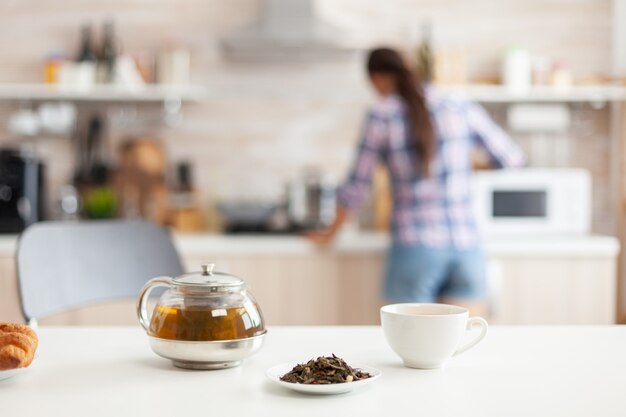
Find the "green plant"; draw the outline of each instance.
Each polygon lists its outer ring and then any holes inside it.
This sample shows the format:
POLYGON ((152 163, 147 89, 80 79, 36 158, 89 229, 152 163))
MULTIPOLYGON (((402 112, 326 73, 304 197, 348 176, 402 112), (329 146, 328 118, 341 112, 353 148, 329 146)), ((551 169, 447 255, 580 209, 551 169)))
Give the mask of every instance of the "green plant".
POLYGON ((111 187, 104 186, 95 188, 87 193, 84 202, 84 209, 86 217, 93 219, 106 219, 115 217, 117 213, 118 199, 115 193, 111 187))

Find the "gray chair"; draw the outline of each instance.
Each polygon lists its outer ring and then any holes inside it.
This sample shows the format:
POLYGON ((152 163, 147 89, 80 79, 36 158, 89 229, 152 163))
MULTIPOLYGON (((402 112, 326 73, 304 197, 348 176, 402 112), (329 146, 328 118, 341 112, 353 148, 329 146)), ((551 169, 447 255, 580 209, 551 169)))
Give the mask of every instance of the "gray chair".
POLYGON ((17 252, 17 267, 18 283, 22 312, 27 322, 36 325, 36 319, 75 308, 101 302, 137 297, 143 285, 151 278, 164 275, 176 276, 182 273, 181 262, 166 229, 145 221, 95 221, 91 222, 42 222, 29 227, 19 238, 17 252))

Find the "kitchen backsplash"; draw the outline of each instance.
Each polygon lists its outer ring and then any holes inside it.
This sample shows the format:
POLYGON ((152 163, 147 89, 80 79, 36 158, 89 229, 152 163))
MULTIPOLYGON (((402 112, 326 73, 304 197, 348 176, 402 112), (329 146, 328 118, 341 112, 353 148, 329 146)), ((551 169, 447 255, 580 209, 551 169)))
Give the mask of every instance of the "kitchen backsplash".
MULTIPOLYGON (((208 99, 202 103, 185 105, 180 126, 168 127, 160 121, 161 107, 148 105, 128 106, 106 110, 112 121, 109 130, 111 153, 127 136, 138 135, 159 139, 165 145, 170 161, 189 160, 194 164, 196 184, 206 200, 243 198, 248 199, 275 199, 283 193, 285 182, 309 166, 320 166, 334 181, 340 181, 349 166, 364 111, 373 98, 362 70, 361 54, 334 61, 235 63, 222 59, 218 38, 253 20, 260 7, 260 1, 172 0, 67 0, 61 5, 55 0, 7 0, 0 3, 2 22, 0 29, 0 82, 39 82, 42 78, 42 59, 53 50, 75 51, 79 26, 86 21, 99 22, 112 16, 125 51, 132 53, 151 51, 170 38, 189 46, 192 56, 192 81, 208 88, 208 99), (136 122, 122 116, 136 111, 140 118, 136 122)), ((491 79, 497 76, 501 52, 511 45, 523 45, 535 53, 565 60, 578 77, 606 73, 610 70, 611 1, 603 0, 460 1, 456 0, 322 0, 318 2, 320 15, 372 45, 385 43, 408 49, 409 32, 425 17, 433 20, 435 45, 462 47, 466 52, 469 79, 491 79)), ((567 137, 568 164, 591 169, 594 180, 594 231, 613 233, 609 156, 611 150, 609 108, 594 109, 583 104, 572 106, 572 128, 562 136, 567 137)), ((70 174, 74 159, 67 138, 40 138, 35 143, 40 153, 47 157, 51 199, 70 174)), ((541 145, 551 153, 540 161, 542 165, 558 165, 564 162, 553 136, 515 136, 530 156, 541 145)), ((505 106, 487 106, 496 119, 505 124, 505 106)), ((5 104, 0 107, 0 119, 5 125, 8 114, 17 107, 5 104)), ((4 134, 0 142, 15 140, 4 134)))

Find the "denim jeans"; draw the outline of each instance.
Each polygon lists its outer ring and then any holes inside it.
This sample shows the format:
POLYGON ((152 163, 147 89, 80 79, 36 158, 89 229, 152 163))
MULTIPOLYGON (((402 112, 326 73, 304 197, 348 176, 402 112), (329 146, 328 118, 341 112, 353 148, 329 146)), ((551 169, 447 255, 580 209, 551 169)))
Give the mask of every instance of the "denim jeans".
POLYGON ((484 253, 480 247, 464 248, 434 248, 423 246, 408 246, 394 245, 390 249, 388 254, 384 289, 386 298, 394 302, 435 302, 442 297, 472 300, 480 300, 486 297, 486 269, 484 253))

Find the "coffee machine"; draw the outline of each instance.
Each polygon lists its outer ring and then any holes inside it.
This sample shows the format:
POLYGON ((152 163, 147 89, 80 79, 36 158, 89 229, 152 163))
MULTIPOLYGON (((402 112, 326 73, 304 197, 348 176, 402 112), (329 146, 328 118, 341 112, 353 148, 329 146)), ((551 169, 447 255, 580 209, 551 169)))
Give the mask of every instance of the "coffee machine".
POLYGON ((17 150, 9 149, 0 149, 0 233, 19 233, 32 224, 44 219, 44 166, 37 158, 24 154, 17 150))

